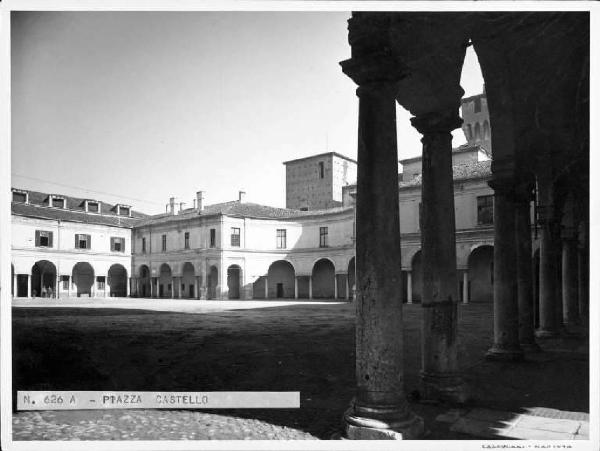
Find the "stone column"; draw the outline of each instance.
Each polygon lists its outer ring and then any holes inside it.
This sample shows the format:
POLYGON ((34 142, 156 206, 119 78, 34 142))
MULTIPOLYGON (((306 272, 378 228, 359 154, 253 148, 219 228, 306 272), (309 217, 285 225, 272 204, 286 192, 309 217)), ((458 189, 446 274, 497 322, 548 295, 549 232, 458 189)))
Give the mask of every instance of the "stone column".
POLYGON ((12 295, 13 297, 17 297, 18 286, 17 283, 17 275, 15 272, 13 275, 13 280, 12 295))
POLYGON ((297 299, 298 299, 298 276, 295 276, 294 279, 294 298, 297 299))
POLYGON ((578 288, 579 310, 581 320, 585 323, 587 323, 589 318, 588 281, 589 277, 588 254, 588 249, 585 243, 585 239, 580 238, 578 256, 578 288))
POLYGON ((412 277, 412 271, 407 271, 407 301, 408 305, 413 303, 413 298, 412 277))
POLYGON ((103 296, 105 299, 107 296, 108 278, 108 276, 104 276, 103 296))
POLYGON ((485 356, 490 359, 503 360, 523 360, 523 352, 519 342, 519 318, 517 290, 517 268, 515 213, 515 181, 512 177, 493 174, 493 179, 488 183, 494 190, 494 205, 493 209, 494 227, 494 274, 493 297, 494 327, 494 343, 485 356))
POLYGON ((182 290, 183 277, 179 277, 177 278, 178 282, 178 298, 181 299, 182 299, 183 295, 182 290))
POLYGON ((574 229, 565 229, 563 233, 562 262, 562 287, 563 319, 566 327, 571 328, 579 326, 580 322, 578 291, 578 259, 577 238, 574 229))
POLYGON ((172 277, 172 281, 171 294, 171 299, 175 299, 175 291, 177 278, 176 277, 172 277))
POLYGON ((334 300, 337 300, 338 294, 338 275, 334 273, 334 300))
POLYGON ((411 123, 422 135, 423 150, 422 163, 422 192, 421 231, 423 280, 422 297, 423 318, 422 331, 422 364, 421 375, 424 398, 429 399, 439 399, 454 402, 464 402, 466 398, 465 388, 459 370, 458 359, 457 312, 458 300, 456 258, 454 188, 452 164, 452 138, 451 131, 463 124, 456 108, 415 117, 411 119, 411 123))
POLYGON ((358 170, 356 213, 356 278, 357 294, 356 333, 356 395, 350 408, 344 415, 346 436, 351 439, 410 439, 418 437, 423 431, 423 421, 410 411, 404 390, 402 300, 401 280, 397 269, 401 267, 400 246, 395 100, 396 89, 393 84, 385 82, 370 82, 366 81, 357 90, 359 101, 358 170))
POLYGON ((70 297, 71 295, 71 277, 69 276, 67 276, 68 280, 67 278, 67 297, 70 297))
POLYGON ((345 279, 345 297, 346 301, 349 301, 350 299, 350 293, 349 278, 349 274, 346 274, 345 279))
POLYGON ((313 297, 312 294, 312 275, 310 275, 309 278, 309 299, 313 300, 312 299, 313 297))
POLYGON ((194 279, 194 298, 196 299, 200 299, 200 282, 199 277, 201 276, 195 276, 194 279))
POLYGON ((534 315, 533 311, 534 307, 533 285, 534 285, 532 266, 532 247, 530 209, 530 203, 532 199, 532 193, 533 187, 528 184, 523 184, 518 187, 515 214, 516 252, 517 264, 517 288, 518 304, 519 326, 519 341, 523 350, 529 352, 539 352, 540 349, 535 340, 534 315))
POLYGON ((126 284, 126 297, 129 297, 132 290, 132 286, 134 285, 136 279, 130 278, 129 277, 128 284, 126 284))
POLYGON ((31 298, 31 275, 29 274, 27 274, 27 298, 31 298))
POLYGON ((550 205, 540 205, 538 208, 539 221, 540 227, 539 231, 540 237, 540 263, 539 286, 539 327, 535 335, 540 338, 553 337, 558 334, 558 321, 556 317, 556 308, 558 284, 556 278, 556 245, 553 238, 552 227, 553 229, 552 213, 552 209, 550 205))
POLYGON ((265 285, 264 283, 265 289, 265 299, 268 299, 268 278, 269 277, 265 276, 264 277, 265 285))
POLYGON ((469 302, 469 286, 468 273, 468 269, 465 269, 463 273, 463 304, 468 304, 469 302))

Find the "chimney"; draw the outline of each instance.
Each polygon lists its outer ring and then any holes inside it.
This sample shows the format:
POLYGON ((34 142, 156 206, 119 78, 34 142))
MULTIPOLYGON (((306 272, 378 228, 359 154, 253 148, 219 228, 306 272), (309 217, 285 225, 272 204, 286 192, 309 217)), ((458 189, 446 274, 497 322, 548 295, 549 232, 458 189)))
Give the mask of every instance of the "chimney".
POLYGON ((183 209, 183 206, 187 203, 183 202, 179 202, 179 213, 181 213, 183 209))
POLYGON ((175 197, 171 197, 169 200, 169 212, 171 215, 175 215, 175 197))
POLYGON ((246 192, 242 190, 240 190, 238 195, 238 199, 240 203, 243 203, 244 201, 245 196, 246 192))
POLYGON ((196 196, 196 208, 198 211, 202 211, 204 209, 203 200, 203 191, 197 191, 196 196))

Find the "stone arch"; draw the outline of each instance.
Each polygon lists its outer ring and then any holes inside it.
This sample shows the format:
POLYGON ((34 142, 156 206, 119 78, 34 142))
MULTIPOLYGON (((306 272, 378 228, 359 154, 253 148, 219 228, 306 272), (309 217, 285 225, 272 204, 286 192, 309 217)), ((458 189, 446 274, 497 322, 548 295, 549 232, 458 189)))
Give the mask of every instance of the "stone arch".
POLYGON ((196 288, 196 277, 194 265, 190 262, 185 262, 182 267, 181 292, 183 298, 194 298, 198 294, 195 292, 196 288))
POLYGON ((207 276, 207 299, 217 299, 217 289, 219 281, 218 269, 215 265, 211 265, 209 269, 207 276))
POLYGON ((422 302, 423 269, 422 271, 422 253, 419 248, 414 254, 411 260, 411 267, 412 289, 412 302, 417 303, 422 302))
POLYGON ((95 271, 91 264, 87 262, 77 262, 72 269, 72 279, 73 283, 76 287, 76 293, 77 297, 84 296, 92 296, 95 280, 95 271))
POLYGON ((472 249, 468 259, 468 296, 469 302, 493 302, 493 246, 489 245, 481 245, 472 249))
POLYGON ((243 285, 241 280, 242 274, 242 268, 236 264, 231 264, 227 269, 227 279, 228 295, 228 299, 240 299, 240 287, 243 285))
POLYGON ((145 264, 140 266, 138 271, 139 277, 139 288, 138 296, 145 297, 151 297, 151 275, 150 268, 145 264))
POLYGON ((349 262, 348 265, 348 286, 350 291, 349 296, 350 299, 354 299, 355 289, 356 291, 356 272, 355 257, 352 257, 349 262))
POLYGON ((270 265, 268 269, 267 275, 269 298, 294 298, 295 290, 295 269, 292 263, 286 260, 277 260, 270 265))
POLYGON ((31 272, 31 292, 33 297, 54 297, 56 292, 56 282, 57 270, 55 264, 47 260, 39 260, 33 266, 31 272))
POLYGON ((168 298, 172 297, 174 292, 172 273, 171 267, 166 263, 162 263, 159 269, 159 290, 158 297, 163 298, 168 298))
POLYGON ((113 264, 108 271, 108 278, 107 282, 110 288, 110 296, 123 297, 127 297, 127 285, 128 281, 127 270, 123 265, 119 264, 113 264))
POLYGON ((321 258, 314 263, 312 271, 312 298, 320 298, 333 299, 335 296, 335 267, 333 262, 327 258, 321 258))

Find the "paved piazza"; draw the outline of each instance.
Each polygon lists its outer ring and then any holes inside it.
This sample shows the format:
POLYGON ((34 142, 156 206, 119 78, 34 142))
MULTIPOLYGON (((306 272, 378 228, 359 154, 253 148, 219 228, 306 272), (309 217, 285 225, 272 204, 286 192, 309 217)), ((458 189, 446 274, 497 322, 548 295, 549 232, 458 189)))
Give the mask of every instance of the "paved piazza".
MULTIPOLYGON (((328 439, 340 432, 342 412, 347 408, 354 392, 354 304, 346 303, 274 300, 264 301, 203 301, 140 299, 17 300, 13 304, 14 390, 215 391, 301 391, 300 409, 162 410, 122 410, 14 412, 13 433, 14 440, 251 439, 328 439)), ((528 355, 526 361, 519 364, 485 361, 484 354, 492 341, 492 304, 472 304, 459 306, 460 361, 473 399, 459 409, 421 399, 419 391, 421 305, 404 305, 405 380, 413 411, 425 418, 428 439, 535 438, 586 438, 588 403, 588 351, 586 338, 568 337, 544 341, 542 353, 528 355)))

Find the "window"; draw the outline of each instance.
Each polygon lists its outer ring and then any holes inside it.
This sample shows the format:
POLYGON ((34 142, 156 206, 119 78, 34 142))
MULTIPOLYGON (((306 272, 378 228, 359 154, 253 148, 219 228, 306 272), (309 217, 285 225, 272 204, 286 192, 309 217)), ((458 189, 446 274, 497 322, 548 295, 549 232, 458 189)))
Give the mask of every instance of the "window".
POLYGON ((146 239, 144 236, 142 239, 142 253, 146 253, 146 239))
POLYGON ((26 203, 27 201, 27 193, 14 191, 12 193, 12 201, 15 202, 22 203, 26 203))
POLYGON ((277 229, 276 234, 276 247, 279 249, 284 249, 287 247, 286 240, 286 229, 277 229))
POLYGON ((111 237, 111 251, 118 252, 124 252, 125 250, 125 238, 115 237, 111 237))
POLYGON ((49 231, 46 231, 36 230, 35 235, 35 246, 38 247, 53 247, 53 232, 49 231))
POLYGON ((167 238, 166 234, 163 234, 162 237, 162 252, 166 252, 167 247, 166 238, 167 238))
POLYGON ((324 162, 319 162, 319 175, 322 180, 324 177, 324 162))
POLYGON ((61 275, 62 286, 63 290, 68 290, 69 288, 69 276, 63 275, 62 277, 61 275))
POLYGON ((65 200, 61 198, 52 198, 52 206, 55 207, 61 208, 65 208, 65 200))
POLYGON ((185 232, 184 237, 184 247, 185 249, 189 249, 190 247, 190 234, 189 232, 185 232))
POLYGON ((216 229, 212 228, 210 230, 210 247, 213 248, 216 246, 216 229))
POLYGON ((493 195, 489 195, 485 196, 477 196, 477 225, 486 225, 493 224, 493 195))
POLYGON ((240 228, 231 227, 231 246, 234 247, 240 247, 240 228))
POLYGON ((319 247, 328 247, 328 227, 321 227, 319 228, 320 234, 319 247))
POLYGON ((104 290, 105 288, 105 276, 98 276, 97 279, 97 288, 100 290, 104 290))
POLYGON ((86 234, 76 234, 75 237, 75 248, 78 249, 91 249, 91 236, 86 234))
POLYGON ((97 213, 99 212, 99 206, 98 202, 92 202, 88 201, 87 204, 87 210, 88 212, 97 213))
POLYGON ((126 216, 130 216, 130 211, 131 213, 130 207, 126 206, 118 205, 117 210, 117 214, 120 215, 126 216))

